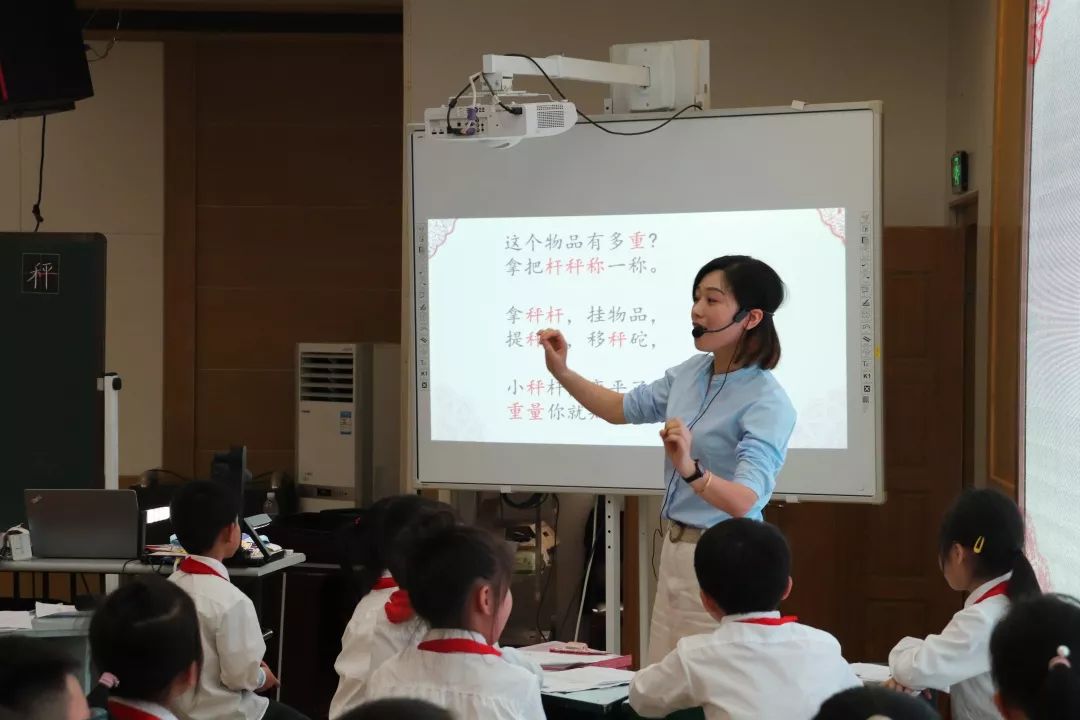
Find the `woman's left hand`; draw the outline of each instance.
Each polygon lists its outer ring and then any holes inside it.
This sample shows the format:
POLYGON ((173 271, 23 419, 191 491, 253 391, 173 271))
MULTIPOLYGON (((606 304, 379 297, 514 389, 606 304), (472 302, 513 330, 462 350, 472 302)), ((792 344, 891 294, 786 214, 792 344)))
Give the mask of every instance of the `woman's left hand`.
POLYGON ((691 431, 680 418, 668 419, 659 435, 664 443, 665 451, 677 472, 683 477, 688 477, 695 472, 695 463, 691 456, 692 441, 693 437, 691 431))

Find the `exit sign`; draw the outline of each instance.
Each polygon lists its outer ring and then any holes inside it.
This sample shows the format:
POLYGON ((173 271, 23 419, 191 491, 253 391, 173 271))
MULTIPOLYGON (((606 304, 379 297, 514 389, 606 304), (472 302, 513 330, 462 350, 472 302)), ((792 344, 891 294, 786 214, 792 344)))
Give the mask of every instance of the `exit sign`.
POLYGON ((968 169, 968 153, 964 151, 958 151, 951 156, 950 165, 950 177, 952 192, 956 194, 962 193, 967 191, 969 186, 968 169))

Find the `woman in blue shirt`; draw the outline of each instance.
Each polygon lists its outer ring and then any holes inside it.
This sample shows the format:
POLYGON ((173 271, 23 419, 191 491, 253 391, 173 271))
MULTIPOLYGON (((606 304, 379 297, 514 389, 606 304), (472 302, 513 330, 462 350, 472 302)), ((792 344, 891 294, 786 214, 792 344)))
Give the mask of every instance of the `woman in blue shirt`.
POLYGON ((549 371, 571 395, 594 415, 614 424, 665 423, 660 433, 666 453, 664 515, 668 522, 661 559, 649 641, 648 663, 658 662, 685 636, 713 631, 717 624, 702 607, 693 564, 694 549, 702 530, 735 516, 759 519, 773 492, 795 422, 795 408, 770 371, 778 364, 782 350, 772 317, 784 299, 784 284, 768 264, 748 256, 732 255, 714 259, 699 270, 693 284, 692 324, 695 348, 701 353, 668 370, 662 378, 623 394, 594 383, 567 368, 567 342, 558 330, 545 330, 539 335, 549 371))

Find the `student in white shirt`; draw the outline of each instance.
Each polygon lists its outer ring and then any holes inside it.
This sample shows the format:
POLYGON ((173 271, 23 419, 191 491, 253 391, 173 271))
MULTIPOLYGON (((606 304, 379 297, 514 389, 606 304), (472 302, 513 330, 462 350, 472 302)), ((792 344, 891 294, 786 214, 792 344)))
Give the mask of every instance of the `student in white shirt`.
POLYGON ((185 720, 306 720, 304 716, 287 706, 257 694, 277 687, 277 679, 262 659, 266 650, 259 621, 252 601, 230 582, 228 572, 223 562, 234 555, 240 546, 239 509, 236 498, 222 484, 206 481, 191 481, 179 488, 171 504, 170 516, 178 541, 189 554, 169 579, 189 594, 193 600, 198 614, 203 652, 203 661, 198 686, 181 695, 170 708, 185 720))
POLYGON ((192 598, 174 584, 150 575, 124 585, 108 596, 91 621, 89 636, 94 665, 110 677, 113 688, 108 698, 108 715, 111 720, 176 720, 176 716, 166 707, 197 684, 202 659, 198 618, 192 598))
POLYGON ((720 626, 712 632, 680 638, 675 649, 660 662, 638 671, 630 685, 630 706, 642 717, 663 717, 677 710, 701 706, 708 720, 788 720, 811 717, 826 699, 838 691, 861 684, 841 654, 840 645, 831 634, 798 623, 795 617, 782 617, 776 609, 791 591, 789 546, 780 531, 770 524, 745 518, 733 518, 713 526, 701 536, 694 553, 694 568, 701 588, 700 601, 720 626))
POLYGON ((379 500, 357 518, 347 543, 349 549, 343 570, 353 578, 359 600, 342 638, 342 649, 335 663, 339 683, 329 710, 330 719, 335 720, 364 701, 364 685, 373 670, 405 648, 419 643, 428 628, 413 612, 405 585, 405 559, 414 534, 456 525, 457 519, 451 506, 415 495, 402 495, 379 500))
POLYGON ((993 701, 989 646, 992 629, 1013 601, 1038 595, 1040 591, 1033 569, 1024 554, 1024 521, 1014 501, 994 489, 967 491, 960 496, 944 518, 939 538, 939 562, 950 589, 969 593, 964 605, 940 633, 924 638, 905 637, 890 651, 889 662, 892 678, 887 685, 895 689, 917 691, 932 689, 950 692, 953 717, 957 720, 993 720, 1001 718, 993 701))
POLYGON ((995 699, 1001 714, 1008 720, 1059 720, 1080 718, 1080 654, 1080 603, 1075 598, 1059 595, 1046 595, 1017 602, 994 629, 990 643, 992 674, 997 691, 995 699))
POLYGON ((848 689, 836 694, 825 702, 813 720, 902 720, 940 720, 940 715, 926 700, 879 686, 867 686, 848 689))
POLYGON ((373 699, 400 697, 424 700, 451 711, 459 720, 541 720, 545 717, 541 702, 539 677, 531 670, 514 662, 495 645, 507 622, 512 606, 510 587, 513 560, 503 541, 476 527, 454 526, 433 534, 412 547, 407 570, 409 593, 413 609, 431 628, 418 646, 406 649, 374 671, 367 683, 367 697, 373 699))

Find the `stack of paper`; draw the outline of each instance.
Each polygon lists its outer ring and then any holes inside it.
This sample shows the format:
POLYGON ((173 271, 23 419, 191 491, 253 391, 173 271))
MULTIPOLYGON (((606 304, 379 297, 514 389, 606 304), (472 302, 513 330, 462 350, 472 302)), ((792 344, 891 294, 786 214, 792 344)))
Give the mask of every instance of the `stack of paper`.
POLYGON ((27 611, 0 611, 0 631, 9 630, 31 630, 33 626, 32 621, 31 613, 27 611))
POLYGON ((545 669, 555 669, 572 665, 588 665, 613 660, 620 656, 611 654, 573 653, 559 653, 521 649, 521 655, 545 669))
POLYGON ((881 684, 888 680, 890 676, 890 671, 888 666, 876 664, 864 663, 851 663, 850 667, 857 677, 865 684, 881 684))
POLYGON ((543 691, 549 693, 568 693, 616 687, 629 684, 634 675, 633 671, 600 667, 583 667, 545 673, 543 691))
POLYGON ((74 605, 59 603, 48 603, 36 602, 35 607, 35 615, 38 619, 53 616, 67 616, 79 614, 74 605))

